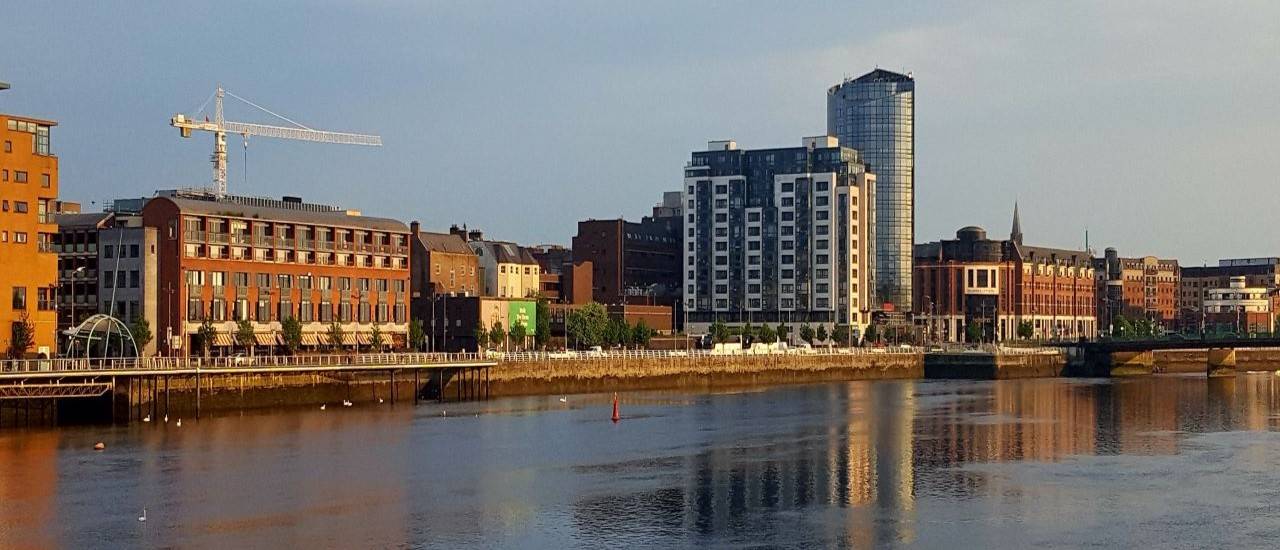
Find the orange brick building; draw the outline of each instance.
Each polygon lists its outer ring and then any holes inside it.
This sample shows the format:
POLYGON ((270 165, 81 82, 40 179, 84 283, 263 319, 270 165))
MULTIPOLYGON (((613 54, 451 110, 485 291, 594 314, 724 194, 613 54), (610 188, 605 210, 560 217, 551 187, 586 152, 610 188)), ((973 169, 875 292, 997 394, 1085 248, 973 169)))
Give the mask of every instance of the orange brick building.
POLYGON ((58 158, 51 153, 50 130, 57 122, 13 115, 0 114, 0 354, 9 350, 15 325, 26 318, 34 328, 34 345, 26 355, 56 354, 57 317, 56 313, 57 255, 52 245, 57 229, 53 216, 57 208, 58 184, 58 158))
POLYGON ((350 349, 371 345, 372 330, 377 325, 386 347, 404 347, 409 323, 409 228, 400 221, 365 216, 290 198, 279 200, 169 191, 148 201, 142 212, 144 226, 156 228, 158 235, 157 344, 170 353, 199 352, 197 332, 204 319, 212 321, 218 333, 211 347, 218 354, 237 348, 234 338, 237 320, 252 321, 257 345, 267 350, 282 344, 281 323, 292 316, 303 325, 303 350, 328 349, 330 324, 337 322, 344 332, 343 347, 350 349), (169 333, 175 335, 171 345, 166 342, 169 333))
POLYGON ((1094 338, 1097 333, 1094 270, 1091 257, 1087 252, 1024 245, 1015 209, 1014 226, 1010 240, 990 240, 983 229, 971 226, 958 230, 956 239, 915 245, 913 279, 915 314, 922 321, 932 339, 957 342, 969 341, 968 333, 970 325, 976 325, 984 342, 1016 339, 1020 325, 1028 325, 1034 338, 1063 339, 1094 338))

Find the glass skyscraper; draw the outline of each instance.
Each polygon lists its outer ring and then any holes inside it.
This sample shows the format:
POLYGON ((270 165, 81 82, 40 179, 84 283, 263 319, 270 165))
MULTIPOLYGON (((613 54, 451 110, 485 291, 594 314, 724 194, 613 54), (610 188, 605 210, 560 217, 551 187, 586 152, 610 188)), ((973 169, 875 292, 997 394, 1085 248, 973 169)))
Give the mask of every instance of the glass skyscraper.
POLYGON ((828 89, 827 133, 837 137, 840 145, 858 150, 876 177, 874 208, 874 256, 872 305, 891 303, 896 311, 910 312, 912 304, 912 254, 914 239, 914 81, 911 76, 878 69, 857 78, 847 80, 828 89))

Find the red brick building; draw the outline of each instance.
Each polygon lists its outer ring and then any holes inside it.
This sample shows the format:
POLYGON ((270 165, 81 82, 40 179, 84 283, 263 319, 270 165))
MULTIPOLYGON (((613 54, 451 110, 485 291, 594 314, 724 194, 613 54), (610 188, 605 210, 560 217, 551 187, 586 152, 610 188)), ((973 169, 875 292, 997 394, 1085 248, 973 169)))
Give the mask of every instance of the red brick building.
POLYGON ((1179 293, 1181 270, 1176 259, 1162 259, 1151 256, 1136 258, 1120 257, 1114 247, 1104 250, 1104 258, 1094 259, 1095 274, 1097 278, 1098 314, 1101 327, 1109 330, 1113 322, 1121 316, 1132 320, 1147 319, 1166 329, 1174 329, 1180 322, 1180 304, 1179 293))
POLYGON ((1030 327, 1033 337, 1051 339, 1094 338, 1097 333, 1094 271, 1091 256, 1085 251, 1028 246, 1023 244, 1020 226, 1015 208, 1014 228, 1010 240, 990 240, 982 228, 972 226, 959 229, 956 239, 915 245, 913 283, 916 318, 922 320, 931 339, 957 342, 968 341, 969 326, 980 332, 982 341, 1012 340, 1018 337, 1018 328, 1024 324, 1030 327))
POLYGON ((158 234, 157 307, 159 320, 156 335, 159 347, 172 353, 199 353, 197 331, 206 317, 218 330, 211 347, 217 354, 235 349, 236 321, 252 321, 257 345, 266 348, 281 345, 281 322, 291 316, 303 324, 303 349, 327 349, 329 325, 337 321, 344 332, 343 347, 370 346, 372 329, 377 326, 387 346, 403 346, 408 325, 409 228, 399 221, 365 216, 291 198, 280 200, 168 191, 148 201, 142 212, 144 226, 156 228, 158 234))

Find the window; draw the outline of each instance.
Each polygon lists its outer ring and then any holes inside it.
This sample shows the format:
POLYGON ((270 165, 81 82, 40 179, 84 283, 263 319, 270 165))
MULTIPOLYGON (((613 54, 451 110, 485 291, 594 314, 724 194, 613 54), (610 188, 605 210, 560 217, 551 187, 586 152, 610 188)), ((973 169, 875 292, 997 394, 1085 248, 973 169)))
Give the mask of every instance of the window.
POLYGON ((339 281, 339 290, 344 291, 351 291, 351 278, 347 277, 340 277, 338 281, 339 281))
POLYGON ((25 232, 14 232, 14 242, 19 244, 23 244, 28 242, 28 234, 25 232))
POLYGON ((721 241, 715 243, 715 251, 722 252, 727 251, 727 242, 721 241))
POLYGON ((139 288, 140 281, 139 272, 138 270, 131 270, 129 273, 129 288, 139 288))
POLYGON ((281 320, 281 321, 295 317, 292 305, 291 300, 286 298, 282 298, 277 307, 277 319, 281 320))
POLYGON ((271 312, 269 299, 264 298, 258 298, 255 310, 255 316, 258 322, 266 323, 271 321, 271 312))
POLYGON ((14 213, 27 213, 29 210, 29 206, 27 202, 23 201, 14 201, 14 213))
POLYGON ((748 284, 748 293, 755 294, 759 294, 761 290, 761 285, 757 284, 748 284))
POLYGON ((233 274, 233 281, 235 286, 240 287, 249 287, 249 273, 245 272, 238 272, 233 274))
POLYGON ((816 292, 820 294, 824 294, 829 292, 829 285, 826 283, 817 283, 816 286, 816 292))
POLYGON ((721 284, 715 286, 715 292, 721 294, 727 293, 728 291, 727 285, 721 284))
POLYGON ((26 183, 28 180, 28 173, 25 171, 15 171, 14 175, 14 179, 16 183, 26 183))
POLYGON ((302 300, 300 303, 300 322, 310 322, 314 320, 313 315, 314 310, 310 301, 308 300, 302 300))
POLYGON ((210 274, 210 284, 215 287, 222 287, 226 286, 227 279, 226 272, 218 271, 211 271, 210 274))
POLYGON ((760 241, 749 241, 748 244, 748 251, 758 251, 761 249, 761 245, 760 241))
POLYGON ((825 210, 819 210, 815 212, 815 219, 820 221, 829 219, 829 211, 825 210))
POLYGON ((761 232, 759 226, 753 226, 748 228, 747 232, 748 236, 759 237, 761 232))
POLYGON ((715 265, 728 265, 728 256, 716 256, 715 261, 715 265))
POLYGON ((790 236, 794 234, 794 226, 786 225, 788 226, 781 226, 780 231, 780 236, 790 236))
POLYGON ((749 212, 748 215, 748 222, 760 222, 761 217, 759 212, 749 212))
POLYGON ((297 278, 298 288, 305 291, 312 289, 312 277, 309 275, 298 275, 297 278))
POLYGON ((794 270, 790 269, 785 269, 780 272, 783 279, 790 279, 794 277, 794 270))
POLYGON ((291 289, 293 280, 291 275, 287 274, 278 274, 277 279, 278 283, 277 286, 282 289, 291 289))
POLYGON ((8 153, 12 152, 12 142, 8 140, 7 139, 4 143, 4 153, 8 153))
POLYGON ((324 291, 330 290, 332 287, 332 278, 328 276, 322 276, 318 278, 318 289, 324 291))
POLYGON ((828 256, 825 254, 816 255, 815 264, 824 265, 828 263, 828 256))
POLYGON ((819 181, 815 183, 815 190, 819 192, 823 192, 828 191, 829 187, 829 182, 825 181, 819 181))
POLYGON ((816 241, 815 249, 820 250, 827 250, 829 247, 829 241, 826 239, 820 239, 816 241))
POLYGON ((755 279, 761 279, 761 271, 758 269, 752 269, 748 271, 748 278, 755 279))
POLYGON ((781 242, 781 248, 784 250, 794 250, 794 242, 791 240, 785 240, 781 242))
POLYGON ((789 193, 794 192, 794 182, 782 182, 781 192, 785 193, 789 193))
POLYGON ((785 222, 789 222, 794 221, 794 213, 789 211, 784 211, 786 212, 782 212, 781 220, 785 222))
POLYGON ((790 207, 794 206, 794 199, 790 197, 783 197, 781 201, 781 207, 790 207))
POLYGON ((257 287, 261 289, 269 289, 271 286, 271 275, 266 273, 256 273, 256 279, 257 287))
POLYGON ((27 309, 27 296, 25 287, 13 287, 12 292, 12 309, 17 310, 23 310, 27 309))
POLYGON ((728 203, 726 199, 716 199, 714 205, 715 208, 719 209, 728 208, 728 203))
POLYGON ((794 256, 790 254, 785 254, 781 256, 781 263, 784 265, 790 265, 794 263, 794 256))
POLYGON ((192 321, 197 321, 201 320, 205 317, 203 303, 198 297, 188 298, 187 305, 187 320, 192 321))
POLYGON ((108 259, 114 257, 114 249, 113 245, 104 245, 103 250, 103 257, 108 259))
POLYGON ((827 235, 829 230, 829 226, 825 225, 817 225, 815 228, 815 234, 820 236, 827 235))
POLYGON ((130 257, 134 258, 138 258, 140 255, 139 245, 134 244, 130 246, 130 257))
POLYGON ((715 222, 719 223, 723 223, 727 222, 727 215, 723 213, 717 213, 719 214, 715 214, 715 222))
POLYGON ((44 173, 41 176, 41 188, 51 188, 51 178, 50 174, 44 173))
POLYGON ((715 194, 720 195, 728 194, 727 185, 721 184, 715 186, 715 194))

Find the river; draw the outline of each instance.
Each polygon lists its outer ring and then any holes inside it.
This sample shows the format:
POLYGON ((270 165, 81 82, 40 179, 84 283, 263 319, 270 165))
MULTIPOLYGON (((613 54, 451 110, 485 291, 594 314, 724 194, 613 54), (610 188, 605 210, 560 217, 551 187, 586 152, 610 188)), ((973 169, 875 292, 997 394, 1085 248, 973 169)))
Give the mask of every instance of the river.
POLYGON ((622 422, 611 423, 609 395, 496 399, 488 402, 409 405, 370 404, 255 412, 168 423, 0 431, 0 547, 382 548, 391 547, 633 548, 638 547, 917 547, 921 548, 1042 547, 1272 547, 1280 540, 1280 521, 1273 512, 1280 497, 1279 376, 1251 374, 1228 379, 1170 376, 1120 380, 886 381, 787 386, 715 393, 650 392, 622 394, 622 422))

